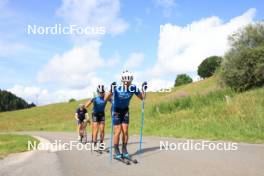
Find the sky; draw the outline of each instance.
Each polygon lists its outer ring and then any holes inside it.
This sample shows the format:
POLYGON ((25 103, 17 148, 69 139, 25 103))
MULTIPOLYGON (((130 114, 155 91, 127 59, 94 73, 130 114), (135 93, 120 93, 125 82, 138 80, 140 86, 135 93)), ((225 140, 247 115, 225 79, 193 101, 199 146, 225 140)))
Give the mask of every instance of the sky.
POLYGON ((134 73, 134 83, 138 85, 143 81, 147 81, 149 85, 149 90, 154 91, 173 86, 177 74, 186 73, 195 80, 199 80, 197 73, 197 67, 205 58, 214 55, 222 56, 229 49, 228 36, 246 25, 264 19, 264 3, 260 0, 235 0, 231 1, 221 0, 210 1, 206 0, 133 0, 41 0, 37 1, 31 0, 24 1, 16 0, 0 0, 0 89, 4 89, 12 92, 28 101, 41 105, 57 102, 67 101, 71 98, 80 99, 91 97, 98 84, 104 84, 108 87, 113 81, 120 82, 120 75, 125 68, 134 73), (57 25, 64 27, 77 26, 83 29, 89 26, 90 34, 69 34, 49 33, 45 34, 28 32, 29 26, 35 26, 41 28, 53 27, 57 25))

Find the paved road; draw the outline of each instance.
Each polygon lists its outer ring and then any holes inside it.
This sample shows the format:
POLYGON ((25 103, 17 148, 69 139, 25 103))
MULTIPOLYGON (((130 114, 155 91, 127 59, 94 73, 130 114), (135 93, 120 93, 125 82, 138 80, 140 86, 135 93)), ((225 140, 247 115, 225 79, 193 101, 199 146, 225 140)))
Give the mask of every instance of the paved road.
MULTIPOLYGON (((160 141, 167 141, 170 143, 177 143, 186 142, 186 140, 182 140, 170 138, 144 137, 143 152, 139 157, 136 153, 138 145, 138 137, 134 136, 130 138, 130 142, 128 149, 139 162, 137 165, 133 164, 128 166, 114 160, 110 163, 109 154, 105 153, 101 155, 96 152, 72 150, 74 151, 37 151, 30 153, 31 156, 26 159, 19 161, 17 154, 0 161, 0 176, 74 176, 84 175, 109 176, 158 176, 162 175, 171 176, 179 175, 188 176, 260 176, 264 176, 264 145, 238 144, 236 151, 211 151, 208 149, 201 151, 177 151, 160 151, 160 141)), ((29 134, 42 137, 52 142, 59 139, 63 142, 68 142, 76 139, 76 134, 63 132, 30 132, 29 134)), ((193 141, 199 143, 202 141, 193 141)))

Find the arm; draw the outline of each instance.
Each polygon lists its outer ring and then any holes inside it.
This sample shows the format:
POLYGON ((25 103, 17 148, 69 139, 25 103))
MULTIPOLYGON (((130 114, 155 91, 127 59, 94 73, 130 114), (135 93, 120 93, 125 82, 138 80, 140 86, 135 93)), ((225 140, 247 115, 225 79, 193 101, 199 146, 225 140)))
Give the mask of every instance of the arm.
POLYGON ((78 113, 75 113, 75 119, 78 120, 79 120, 78 117, 78 113))
POLYGON ((148 82, 144 82, 142 85, 142 92, 140 92, 137 96, 140 100, 144 100, 146 97, 147 83, 148 82))
POLYGON ((85 104, 85 108, 89 108, 89 107, 93 102, 92 98, 91 100, 90 100, 85 104))
POLYGON ((105 96, 104 99, 107 103, 108 100, 109 102, 113 94, 112 92, 108 92, 105 96))
POLYGON ((145 92, 142 92, 136 96, 141 100, 145 99, 146 97, 146 93, 145 92))
MULTIPOLYGON (((88 109, 86 114, 85 112, 85 122, 86 120, 89 125, 90 123, 90 117, 88 111, 88 109)), ((92 103, 93 103, 93 99, 89 100, 85 105, 85 108, 89 108, 92 103)))
POLYGON ((109 101, 111 98, 113 94, 113 92, 116 86, 116 82, 113 82, 110 87, 110 91, 105 95, 104 99, 105 101, 109 101))
POLYGON ((90 124, 90 117, 88 113, 88 110, 86 114, 85 112, 85 121, 89 122, 87 123, 90 124))

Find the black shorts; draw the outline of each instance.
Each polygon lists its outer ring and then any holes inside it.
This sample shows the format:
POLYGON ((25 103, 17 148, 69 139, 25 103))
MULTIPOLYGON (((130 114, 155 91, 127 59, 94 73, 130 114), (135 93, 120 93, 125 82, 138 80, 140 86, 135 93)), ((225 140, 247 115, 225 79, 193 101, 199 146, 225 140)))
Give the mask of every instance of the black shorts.
POLYGON ((105 122, 105 113, 103 112, 99 112, 97 113, 93 112, 92 114, 92 118, 93 122, 97 122, 100 123, 105 122))
POLYGON ((119 125, 124 123, 125 124, 129 124, 129 109, 127 108, 123 109, 115 108, 112 114, 113 122, 114 125, 119 125))
POLYGON ((77 122, 78 126, 79 125, 84 122, 84 119, 78 119, 77 122))

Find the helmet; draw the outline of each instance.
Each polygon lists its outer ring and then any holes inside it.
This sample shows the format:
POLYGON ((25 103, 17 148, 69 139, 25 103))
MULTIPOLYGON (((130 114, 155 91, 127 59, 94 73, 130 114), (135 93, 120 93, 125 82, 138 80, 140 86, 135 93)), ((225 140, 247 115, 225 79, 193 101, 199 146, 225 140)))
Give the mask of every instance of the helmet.
POLYGON ((124 70, 121 76, 121 81, 124 82, 132 82, 133 80, 133 75, 130 71, 129 73, 127 69, 125 72, 124 70))
POLYGON ((98 85, 97 89, 97 93, 105 93, 104 86, 105 85, 98 85))

